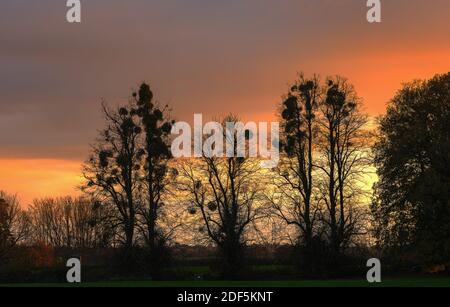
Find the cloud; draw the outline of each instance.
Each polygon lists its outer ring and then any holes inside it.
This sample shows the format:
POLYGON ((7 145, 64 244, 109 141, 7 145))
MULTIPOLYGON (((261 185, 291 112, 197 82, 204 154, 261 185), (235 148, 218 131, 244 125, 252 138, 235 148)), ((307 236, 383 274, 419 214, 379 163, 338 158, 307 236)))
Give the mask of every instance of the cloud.
MULTIPOLYGON (((383 24, 371 25, 365 21, 365 1, 297 0, 232 0, 226 1, 192 0, 126 1, 112 0, 82 1, 83 21, 80 25, 68 24, 65 20, 65 1, 53 0, 30 1, 29 0, 1 1, 0 38, 0 132, 0 144, 7 149, 7 155, 23 155, 24 145, 29 157, 72 158, 73 154, 55 148, 86 148, 102 125, 99 103, 102 98, 113 104, 126 100, 131 91, 143 80, 150 82, 159 100, 172 105, 175 117, 189 120, 194 112, 203 112, 206 117, 231 112, 242 114, 247 118, 273 113, 277 103, 298 70, 325 75, 339 73, 345 75, 365 90, 372 85, 369 78, 361 73, 365 66, 354 67, 353 63, 370 66, 370 73, 380 76, 392 72, 387 64, 380 61, 386 54, 422 49, 449 51, 448 26, 450 7, 449 1, 396 0, 383 3, 383 24), (375 70, 370 61, 357 62, 354 58, 374 59, 378 64, 375 70)), ((392 94, 392 86, 376 88, 385 94, 365 97, 369 112, 379 113, 387 98, 392 94)), ((409 71, 417 67, 418 77, 430 70, 421 63, 413 63, 403 75, 401 64, 395 78, 410 77, 409 71)), ((79 160, 88 154, 78 149, 75 154, 79 160)), ((396 87, 401 80, 392 80, 396 87)))

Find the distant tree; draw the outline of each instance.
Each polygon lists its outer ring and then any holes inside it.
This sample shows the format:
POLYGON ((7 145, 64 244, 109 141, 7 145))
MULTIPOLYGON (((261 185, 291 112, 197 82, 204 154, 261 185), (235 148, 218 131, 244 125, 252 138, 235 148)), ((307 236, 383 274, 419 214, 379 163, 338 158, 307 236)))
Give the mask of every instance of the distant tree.
POLYGON ((379 180, 376 186, 372 210, 375 221, 375 234, 380 245, 387 249, 397 248, 404 249, 415 248, 427 262, 450 261, 450 123, 450 73, 442 75, 437 75, 429 81, 416 81, 405 85, 391 101, 384 116, 379 119, 379 136, 374 148, 379 180))
POLYGON ((27 211, 31 224, 32 234, 29 240, 31 244, 36 245, 43 244, 54 247, 84 248, 105 247, 109 246, 113 243, 114 235, 114 230, 111 224, 111 210, 106 205, 96 201, 83 198, 75 198, 69 197, 54 198, 36 199, 27 211))
POLYGON ((163 230, 158 227, 158 216, 164 208, 163 195, 173 178, 167 176, 169 171, 168 162, 171 157, 170 144, 170 137, 173 122, 168 119, 167 110, 167 106, 162 109, 153 101, 153 94, 148 84, 143 83, 138 92, 133 94, 137 107, 136 112, 141 119, 141 123, 145 137, 143 148, 145 152, 144 177, 143 183, 145 187, 144 203, 140 209, 140 213, 143 218, 145 227, 144 236, 146 242, 149 247, 153 253, 164 240, 163 230))
POLYGON ((28 217, 24 211, 20 207, 17 196, 7 194, 6 192, 0 191, 0 261, 7 257, 9 252, 18 244, 26 240, 30 234, 30 225, 28 217))
MULTIPOLYGON (((244 250, 247 240, 247 235, 254 222, 261 217, 262 209, 260 205, 262 198, 262 190, 264 186, 259 173, 259 162, 254 159, 237 156, 236 151, 234 157, 207 157, 205 153, 202 158, 185 161, 180 161, 178 169, 179 173, 177 184, 179 191, 185 192, 190 204, 187 209, 193 217, 199 217, 200 222, 199 231, 205 233, 212 242, 218 247, 222 261, 222 274, 228 278, 235 278, 243 264, 244 250)), ((236 117, 230 116, 224 120, 224 127, 226 122, 237 122, 236 117)), ((251 135, 247 132, 247 140, 251 135)))
POLYGON ((369 173, 368 169, 370 165, 369 145, 370 135, 365 128, 367 121, 367 116, 361 112, 361 101, 351 84, 344 78, 338 76, 327 80, 324 98, 321 102, 319 107, 321 115, 320 126, 320 139, 318 149, 321 155, 317 165, 322 172, 324 180, 322 180, 322 200, 325 205, 324 213, 322 217, 327 229, 326 233, 333 253, 341 253, 352 241, 358 235, 367 234, 364 226, 366 211, 360 206, 364 191, 362 186, 365 178, 369 173))
POLYGON ((33 237, 32 239, 33 243, 39 243, 55 247, 70 246, 71 229, 68 230, 67 224, 69 221, 67 218, 67 222, 64 221, 67 216, 68 210, 65 210, 63 206, 64 204, 55 199, 48 198, 46 199, 35 200, 28 210, 33 226, 33 237))
POLYGON ((9 223, 9 205, 4 198, 0 199, 0 256, 3 256, 10 247, 13 244, 9 243, 11 242, 11 235, 9 223))
POLYGON ((105 116, 107 127, 101 131, 96 143, 92 147, 92 153, 89 159, 83 166, 83 174, 86 182, 82 189, 100 202, 113 204, 117 212, 117 219, 115 224, 121 227, 120 234, 125 235, 123 240, 126 256, 130 256, 133 248, 135 236, 139 192, 142 162, 145 152, 139 145, 142 130, 138 120, 137 111, 132 103, 125 106, 119 107, 113 112, 103 104, 103 112, 105 116))
POLYGON ((276 169, 278 175, 272 179, 275 186, 275 191, 269 191, 269 197, 276 214, 289 225, 293 225, 297 228, 299 235, 298 242, 307 252, 302 256, 313 257, 310 249, 314 234, 314 229, 318 216, 317 193, 314 193, 315 186, 313 182, 314 178, 314 157, 317 145, 317 110, 321 97, 322 89, 317 76, 310 79, 305 78, 301 73, 299 78, 291 87, 288 94, 281 107, 282 129, 282 140, 284 156, 276 169))

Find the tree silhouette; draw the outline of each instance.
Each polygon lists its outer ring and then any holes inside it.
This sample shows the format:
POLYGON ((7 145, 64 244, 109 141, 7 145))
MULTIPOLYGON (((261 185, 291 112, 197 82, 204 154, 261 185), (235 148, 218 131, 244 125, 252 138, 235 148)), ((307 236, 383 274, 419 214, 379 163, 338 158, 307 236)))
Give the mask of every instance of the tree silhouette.
POLYGON ((170 144, 170 136, 173 122, 167 118, 167 106, 163 109, 159 108, 153 101, 153 94, 148 84, 143 83, 138 92, 133 94, 137 106, 136 113, 141 119, 141 124, 145 138, 143 147, 145 154, 144 174, 145 174, 143 182, 146 191, 143 198, 144 204, 139 207, 139 212, 143 218, 145 229, 143 235, 151 253, 152 262, 158 261, 159 255, 166 239, 162 229, 158 225, 158 218, 164 209, 163 194, 167 191, 167 187, 174 179, 174 172, 169 172, 168 162, 171 157, 170 144))
POLYGON ((364 220, 366 212, 362 207, 364 193, 361 184, 367 174, 367 169, 370 163, 368 142, 370 135, 366 130, 367 118, 360 110, 361 102, 351 84, 345 79, 339 76, 328 78, 323 85, 317 75, 309 79, 300 74, 299 79, 291 88, 281 108, 281 112, 283 132, 282 137, 284 155, 277 169, 279 175, 273 179, 274 189, 269 191, 268 196, 276 215, 290 225, 295 225, 299 233, 300 253, 300 263, 305 273, 316 275, 328 264, 336 264, 337 256, 345 251, 347 247, 356 242, 357 237, 365 234, 364 220))
POLYGON ((428 81, 416 81, 405 85, 390 102, 386 115, 379 119, 379 137, 374 147, 376 164, 379 178, 372 208, 376 223, 375 232, 379 244, 386 249, 399 248, 404 251, 414 247, 420 251, 426 261, 448 261, 450 257, 450 125, 450 73, 439 75, 428 81))
MULTIPOLYGON (((192 216, 197 216, 203 226, 199 227, 199 231, 205 233, 214 244, 218 247, 222 261, 221 265, 222 275, 227 278, 236 278, 243 264, 244 250, 248 232, 254 222, 261 217, 262 207, 258 206, 263 197, 259 162, 253 159, 244 157, 237 157, 237 151, 233 157, 207 157, 204 152, 203 158, 187 161, 180 161, 178 169, 180 173, 177 182, 178 189, 184 192, 190 203, 187 209, 192 216)), ((224 137, 231 137, 225 133, 225 122, 239 122, 235 116, 229 116, 223 120, 224 137)), ((238 137, 234 136, 234 148, 237 149, 236 142, 238 137)), ((247 142, 250 137, 250 133, 246 133, 247 142)))
POLYGON ((368 148, 368 141, 370 136, 364 128, 367 123, 367 116, 360 112, 361 102, 352 85, 344 78, 337 76, 328 79, 324 98, 320 104, 321 120, 321 126, 320 130, 321 138, 319 149, 323 157, 317 166, 322 170, 325 179, 322 185, 323 202, 325 203, 325 211, 323 219, 328 228, 327 234, 333 253, 338 254, 348 247, 355 235, 366 233, 362 222, 365 211, 358 206, 363 193, 361 183, 367 174, 370 163, 368 148))
POLYGON ((0 263, 7 257, 10 251, 19 243, 26 239, 30 233, 30 223, 28 215, 20 208, 17 196, 8 194, 0 190, 0 263))
POLYGON ((321 97, 322 90, 317 76, 310 79, 305 78, 301 73, 298 80, 291 87, 288 94, 281 107, 282 127, 282 148, 285 155, 276 170, 278 174, 273 180, 275 191, 270 191, 268 197, 275 211, 274 213, 289 225, 295 225, 299 233, 298 243, 307 251, 301 255, 306 257, 307 266, 311 268, 312 256, 311 246, 314 234, 314 228, 318 217, 317 194, 313 192, 315 187, 313 181, 315 147, 317 146, 317 110, 321 97))
POLYGON ((62 197, 60 198, 54 198, 36 199, 27 211, 31 224, 32 233, 29 239, 32 242, 37 242, 54 247, 83 248, 94 248, 111 246, 115 235, 115 231, 111 213, 111 207, 105 203, 81 197, 77 198, 69 197, 62 197))
POLYGON ((81 188, 95 199, 113 204, 117 211, 117 225, 121 226, 124 237, 124 244, 126 256, 124 260, 128 261, 133 248, 135 233, 137 208, 138 204, 137 199, 142 159, 145 152, 139 145, 139 138, 143 132, 139 124, 137 114, 131 103, 126 106, 120 107, 113 111, 109 110, 103 103, 103 112, 105 116, 107 127, 101 131, 96 143, 92 147, 91 157, 85 163, 83 167, 83 174, 87 183, 81 188))

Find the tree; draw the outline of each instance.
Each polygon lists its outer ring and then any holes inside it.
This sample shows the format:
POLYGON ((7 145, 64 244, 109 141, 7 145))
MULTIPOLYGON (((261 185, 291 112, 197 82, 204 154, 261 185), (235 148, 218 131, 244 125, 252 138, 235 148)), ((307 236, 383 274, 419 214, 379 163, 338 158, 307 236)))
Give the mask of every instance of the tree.
POLYGON ((105 116, 107 127, 101 131, 96 144, 92 146, 92 153, 89 159, 83 166, 83 175, 87 183, 81 188, 86 192, 103 203, 112 203, 117 211, 117 219, 116 223, 121 229, 125 237, 123 241, 126 255, 125 261, 129 260, 133 247, 135 235, 137 207, 138 207, 137 196, 139 192, 142 159, 146 152, 138 145, 142 131, 137 119, 137 111, 131 103, 126 106, 120 107, 113 112, 103 104, 103 112, 105 116))
MULTIPOLYGON (((188 208, 189 212, 192 216, 198 216, 203 226, 199 226, 199 231, 204 232, 218 248, 222 259, 222 273, 225 277, 232 278, 236 277, 243 264, 243 251, 246 243, 247 233, 253 223, 260 217, 261 211, 259 204, 262 199, 262 185, 259 169, 259 162, 254 159, 243 157, 237 157, 236 151, 233 157, 209 157, 204 153, 203 158, 187 161, 181 161, 178 169, 180 173, 177 183, 179 190, 185 192, 190 204, 188 208)), ((235 117, 229 116, 223 122, 237 122, 235 117)), ((236 136, 234 146, 236 150, 236 136)), ((247 141, 250 136, 247 132, 247 141)), ((228 137, 224 131, 224 137, 228 137)))
POLYGON ((350 244, 355 243, 358 235, 365 235, 365 211, 362 204, 365 196, 364 185, 370 163, 368 143, 370 135, 365 128, 368 117, 361 112, 361 102, 352 85, 342 77, 328 78, 323 85, 317 76, 307 79, 301 73, 299 79, 291 88, 281 108, 281 112, 283 132, 282 136, 284 156, 277 170, 279 176, 273 180, 275 189, 269 192, 269 199, 275 210, 275 214, 289 225, 294 225, 298 230, 301 255, 300 263, 304 273, 316 275, 329 264, 335 264, 336 256, 344 251, 350 244))
POLYGON ((30 240, 32 244, 43 244, 54 247, 83 248, 106 247, 112 245, 115 233, 111 223, 111 210, 106 205, 94 200, 90 200, 82 197, 75 198, 69 197, 36 199, 28 209, 27 212, 31 222, 32 235, 30 240))
POLYGON ((17 244, 26 240, 30 234, 30 225, 28 216, 20 207, 17 196, 8 194, 0 190, 0 260, 2 260, 9 255, 8 254, 17 244))
POLYGON ((321 118, 320 123, 320 130, 321 138, 319 148, 321 159, 316 166, 322 171, 324 179, 322 183, 322 198, 326 209, 323 215, 323 221, 327 227, 327 236, 333 253, 339 254, 350 244, 355 236, 365 234, 364 223, 365 210, 358 206, 364 193, 362 186, 370 164, 370 158, 368 146, 370 134, 365 129, 367 122, 367 116, 361 112, 361 101, 351 84, 344 78, 338 76, 333 78, 329 78, 327 82, 324 99, 320 103, 321 118))
POLYGON ((145 153, 144 178, 143 182, 146 190, 142 206, 138 209, 143 219, 144 229, 143 234, 146 244, 150 249, 150 253, 155 254, 153 258, 157 257, 157 251, 165 241, 165 236, 162 228, 158 226, 158 219, 159 215, 164 209, 163 194, 167 191, 167 187, 174 178, 174 171, 168 177, 168 163, 171 157, 170 144, 170 136, 173 122, 167 118, 167 105, 163 110, 153 103, 153 94, 148 84, 143 83, 140 87, 139 92, 133 94, 137 107, 136 112, 141 119, 141 123, 145 137, 143 146, 145 153))
POLYGON ((314 228, 318 215, 317 199, 314 194, 314 185, 313 180, 315 148, 317 144, 317 110, 321 97, 321 87, 317 76, 310 79, 305 78, 301 73, 299 78, 291 88, 285 100, 282 104, 281 114, 283 131, 282 136, 283 150, 285 157, 281 162, 276 170, 279 176, 274 178, 275 192, 271 191, 269 198, 276 214, 289 225, 295 225, 299 233, 298 243, 305 248, 307 252, 305 256, 312 256, 310 249, 314 234, 314 228))
POLYGON ((381 247, 387 250, 417 248, 423 259, 433 262, 448 261, 450 257, 450 136, 449 130, 450 114, 450 73, 439 75, 427 81, 416 81, 405 85, 390 102, 386 114, 380 118, 378 139, 374 147, 375 159, 379 180, 376 186, 372 210, 375 221, 375 234, 381 247))

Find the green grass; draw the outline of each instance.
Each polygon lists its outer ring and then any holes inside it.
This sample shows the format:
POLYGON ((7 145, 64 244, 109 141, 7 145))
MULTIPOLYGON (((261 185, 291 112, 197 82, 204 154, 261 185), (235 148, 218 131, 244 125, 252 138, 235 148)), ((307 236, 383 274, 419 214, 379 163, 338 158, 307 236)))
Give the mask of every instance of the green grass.
POLYGON ((355 279, 349 280, 316 280, 282 281, 117 281, 89 283, 83 283, 78 285, 62 284, 14 284, 0 285, 0 287, 235 287, 239 288, 252 287, 260 287, 264 288, 271 287, 450 287, 450 278, 393 278, 384 280, 381 284, 369 284, 364 280, 359 280, 355 279))

